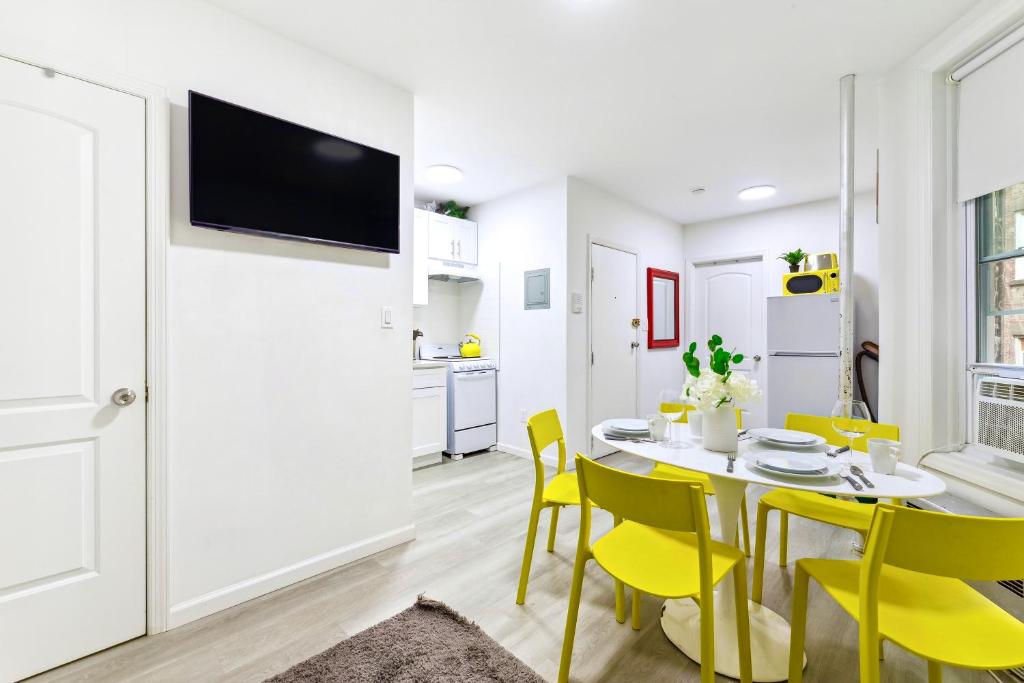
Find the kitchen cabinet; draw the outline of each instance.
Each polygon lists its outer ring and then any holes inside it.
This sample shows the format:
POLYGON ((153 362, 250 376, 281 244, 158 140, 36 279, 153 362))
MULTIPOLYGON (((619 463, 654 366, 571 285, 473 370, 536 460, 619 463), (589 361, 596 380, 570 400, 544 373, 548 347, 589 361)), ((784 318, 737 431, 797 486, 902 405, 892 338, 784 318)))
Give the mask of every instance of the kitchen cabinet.
POLYGON ((478 261, 478 230, 475 222, 434 213, 425 212, 428 220, 428 252, 429 258, 476 265, 478 261))
POLYGON ((417 368, 414 364, 412 388, 412 463, 413 469, 442 461, 442 452, 447 446, 447 367, 425 367, 417 368))
POLYGON ((428 305, 429 217, 430 213, 417 209, 414 212, 413 241, 413 306, 424 306, 428 305))

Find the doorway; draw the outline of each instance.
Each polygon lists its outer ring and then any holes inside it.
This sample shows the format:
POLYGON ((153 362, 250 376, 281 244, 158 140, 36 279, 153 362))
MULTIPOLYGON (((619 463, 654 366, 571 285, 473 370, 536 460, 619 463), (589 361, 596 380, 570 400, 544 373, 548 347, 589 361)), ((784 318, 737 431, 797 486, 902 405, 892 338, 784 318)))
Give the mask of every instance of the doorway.
MULTIPOLYGON (((733 369, 748 375, 764 390, 765 305, 763 271, 763 256, 759 255, 701 260, 692 263, 689 324, 689 339, 697 342, 699 348, 705 351, 707 340, 714 334, 720 335, 728 348, 744 354, 744 361, 733 369)), ((744 416, 744 427, 761 427, 765 425, 765 399, 740 407, 749 413, 744 416)))
POLYGON ((147 101, 143 97, 0 56, 0 76, 6 100, 0 107, 0 179, 6 197, 0 206, 0 319, 5 320, 5 334, 0 336, 0 539, 5 559, 0 570, 0 680, 24 678, 146 633, 147 620, 147 246, 148 218, 147 101))
MULTIPOLYGON (((638 254, 627 248, 591 241, 590 246, 590 382, 588 427, 609 418, 638 416, 639 339, 638 254)), ((616 450, 590 438, 592 457, 600 457, 616 450)))

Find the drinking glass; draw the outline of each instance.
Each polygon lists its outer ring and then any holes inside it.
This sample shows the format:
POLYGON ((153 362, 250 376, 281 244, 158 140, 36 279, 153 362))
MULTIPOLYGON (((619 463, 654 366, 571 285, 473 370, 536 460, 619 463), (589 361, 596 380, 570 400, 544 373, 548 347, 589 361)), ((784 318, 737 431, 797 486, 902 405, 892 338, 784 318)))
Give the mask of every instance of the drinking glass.
POLYGON ((677 420, 685 413, 685 407, 679 390, 662 390, 659 395, 659 412, 668 422, 668 434, 669 440, 665 445, 671 447, 680 447, 682 444, 674 439, 674 427, 677 420))
POLYGON ((844 454, 843 461, 849 462, 852 456, 855 439, 862 437, 870 430, 872 423, 869 410, 864 402, 856 400, 846 400, 840 399, 834 404, 831 414, 831 425, 836 432, 845 436, 850 440, 850 450, 848 454, 844 454))

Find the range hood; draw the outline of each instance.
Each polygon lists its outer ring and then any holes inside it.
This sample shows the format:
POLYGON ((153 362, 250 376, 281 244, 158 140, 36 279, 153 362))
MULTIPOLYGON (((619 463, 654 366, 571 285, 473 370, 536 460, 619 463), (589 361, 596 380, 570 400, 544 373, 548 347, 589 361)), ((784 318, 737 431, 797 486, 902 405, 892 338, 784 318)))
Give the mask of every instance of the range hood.
POLYGON ((480 280, 479 272, 476 266, 458 262, 429 259, 427 270, 429 279, 447 282, 453 281, 458 283, 473 282, 480 280))

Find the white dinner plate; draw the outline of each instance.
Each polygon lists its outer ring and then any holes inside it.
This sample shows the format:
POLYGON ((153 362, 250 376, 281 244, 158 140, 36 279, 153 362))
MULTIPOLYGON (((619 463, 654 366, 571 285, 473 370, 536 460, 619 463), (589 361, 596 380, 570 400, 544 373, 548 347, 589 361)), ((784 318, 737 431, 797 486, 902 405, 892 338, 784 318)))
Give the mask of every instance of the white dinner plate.
POLYGON ((756 428, 749 431, 750 435, 759 440, 763 440, 781 444, 799 446, 806 446, 813 445, 817 442, 825 442, 820 436, 805 432, 793 430, 772 428, 756 428))
POLYGON ((644 433, 648 432, 649 428, 647 421, 642 419, 622 418, 615 418, 603 421, 602 426, 603 430, 607 432, 627 433, 644 433))
POLYGON ((797 453, 785 451, 762 451, 754 454, 755 464, 764 469, 769 469, 787 474, 810 475, 824 475, 827 471, 828 462, 826 456, 806 453, 797 453))
POLYGON ((754 462, 752 465, 753 469, 764 476, 790 478, 794 480, 810 480, 831 479, 838 476, 841 470, 842 466, 837 463, 828 463, 825 472, 821 473, 800 474, 777 471, 769 468, 763 467, 754 462))
POLYGON ((754 437, 758 442, 772 447, 788 449, 802 449, 815 447, 826 444, 827 442, 824 438, 818 437, 812 442, 801 444, 796 444, 788 442, 784 442, 776 441, 762 437, 758 438, 754 437))

